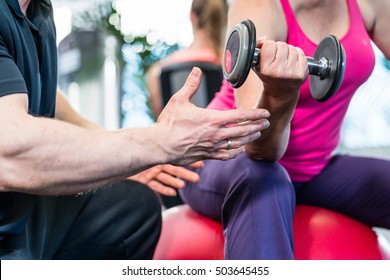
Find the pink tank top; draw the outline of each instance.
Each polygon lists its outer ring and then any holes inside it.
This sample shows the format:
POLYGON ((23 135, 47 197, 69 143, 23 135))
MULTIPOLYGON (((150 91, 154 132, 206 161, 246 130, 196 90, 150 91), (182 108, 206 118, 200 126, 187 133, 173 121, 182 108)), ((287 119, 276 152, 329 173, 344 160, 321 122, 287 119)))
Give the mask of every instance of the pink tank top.
MULTIPOLYGON (((325 103, 316 102, 311 96, 310 92, 309 79, 302 86, 299 99, 291 124, 291 130, 289 143, 286 152, 279 162, 287 169, 293 181, 298 182, 307 182, 322 171, 329 161, 340 140, 340 129, 351 99, 356 90, 366 81, 371 74, 375 63, 375 58, 370 39, 366 31, 361 13, 355 0, 347 0, 348 4, 350 22, 348 31, 340 40, 346 52, 346 68, 344 78, 339 91, 325 103)), ((288 0, 281 0, 288 27, 288 34, 287 43, 301 48, 307 56, 313 56, 317 45, 304 34, 297 21, 288 0)), ((224 81, 221 91, 217 93, 215 99, 210 103, 209 108, 227 110, 235 108, 234 93, 228 82, 224 81)))

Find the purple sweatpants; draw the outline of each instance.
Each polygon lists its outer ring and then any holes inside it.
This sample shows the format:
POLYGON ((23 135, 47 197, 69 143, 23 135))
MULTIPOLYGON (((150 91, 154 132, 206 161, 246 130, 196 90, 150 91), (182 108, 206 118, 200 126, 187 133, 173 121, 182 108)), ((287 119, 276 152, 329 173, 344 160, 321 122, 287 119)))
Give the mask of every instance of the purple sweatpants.
POLYGON ((225 259, 294 259, 292 222, 296 203, 317 206, 332 209, 375 227, 390 228, 390 161, 363 157, 341 156, 335 156, 321 174, 306 183, 292 182, 284 168, 280 164, 264 161, 254 161, 249 159, 244 152, 238 158, 226 161, 205 160, 205 167, 197 171, 202 179, 198 184, 187 183, 187 187, 181 191, 182 199, 196 211, 209 217, 222 222, 225 236, 225 259))

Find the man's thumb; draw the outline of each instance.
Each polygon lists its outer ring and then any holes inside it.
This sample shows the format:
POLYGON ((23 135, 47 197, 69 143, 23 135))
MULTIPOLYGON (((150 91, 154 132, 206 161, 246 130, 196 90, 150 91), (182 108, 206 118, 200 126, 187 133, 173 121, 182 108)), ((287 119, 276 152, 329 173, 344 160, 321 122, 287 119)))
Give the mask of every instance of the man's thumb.
POLYGON ((186 81, 181 91, 183 91, 183 95, 189 100, 194 96, 200 85, 201 80, 202 76, 202 72, 200 68, 194 66, 186 81))

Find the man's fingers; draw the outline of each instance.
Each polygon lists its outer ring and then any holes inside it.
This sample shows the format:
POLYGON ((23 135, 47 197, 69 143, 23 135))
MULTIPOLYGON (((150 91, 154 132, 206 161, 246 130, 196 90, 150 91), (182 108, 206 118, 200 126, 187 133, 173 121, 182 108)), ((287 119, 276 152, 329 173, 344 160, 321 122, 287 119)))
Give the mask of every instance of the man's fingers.
MULTIPOLYGON (((222 128, 217 132, 220 133, 219 138, 223 140, 219 141, 222 142, 222 146, 226 145, 226 149, 232 148, 236 148, 242 145, 248 144, 256 139, 261 136, 261 131, 269 127, 271 123, 267 119, 263 119, 255 122, 248 122, 225 127, 226 128, 222 128), (228 140, 231 142, 228 144, 228 140)), ((221 144, 218 143, 216 148, 219 149, 221 144)))
POLYGON ((182 180, 169 174, 170 173, 161 172, 156 178, 159 182, 167 186, 169 186, 173 188, 180 189, 184 187, 185 186, 185 182, 182 180))
POLYGON ((160 194, 167 196, 174 196, 177 194, 176 190, 170 187, 168 187, 159 182, 155 180, 152 180, 148 185, 151 189, 160 194))
POLYGON ((190 166, 194 168, 203 168, 204 166, 204 162, 202 161, 199 161, 192 163, 190 166))
POLYGON ((235 158, 242 152, 244 151, 244 148, 242 147, 238 147, 240 148, 227 150, 222 149, 220 150, 209 154, 208 157, 209 159, 222 160, 227 160, 235 158))
MULTIPOLYGON (((175 166, 166 164, 166 165, 163 166, 163 170, 168 173, 181 178, 181 179, 189 181, 195 183, 199 181, 199 175, 196 173, 183 167, 175 166)), ((197 162, 198 164, 197 165, 200 166, 200 164, 198 163, 203 163, 201 162, 197 162)), ((194 168, 196 166, 196 164, 194 164, 194 168)))
POLYGON ((215 114, 218 114, 219 116, 220 121, 221 125, 232 124, 240 123, 248 121, 256 121, 261 119, 268 118, 270 115, 269 111, 265 109, 250 109, 252 110, 244 109, 234 109, 236 110, 222 111, 215 111, 215 114))

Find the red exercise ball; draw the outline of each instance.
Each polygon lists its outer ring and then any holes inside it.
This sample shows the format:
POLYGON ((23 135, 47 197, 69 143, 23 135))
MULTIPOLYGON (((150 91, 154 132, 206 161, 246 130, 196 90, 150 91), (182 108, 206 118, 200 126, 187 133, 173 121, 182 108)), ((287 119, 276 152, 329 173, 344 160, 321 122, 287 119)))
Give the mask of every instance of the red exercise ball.
POLYGON ((154 259, 167 260, 221 260, 224 256, 224 241, 222 225, 215 221, 197 213, 191 209, 188 205, 179 205, 164 211, 163 216, 162 232, 154 255, 154 259))
POLYGON ((308 260, 312 259, 321 260, 368 260, 383 259, 383 255, 379 244, 377 235, 370 227, 339 213, 326 209, 310 206, 301 206, 297 206, 295 216, 293 223, 294 229, 295 259, 308 260))
MULTIPOLYGON (((299 205, 296 209, 294 224, 295 259, 308 260, 323 259, 327 260, 358 259, 368 260, 373 259, 384 259, 390 255, 381 248, 376 234, 371 228, 350 218, 330 210, 317 207, 299 205)), ((224 238, 221 224, 195 212, 187 205, 181 205, 169 209, 163 212, 163 225, 160 239, 154 255, 154 259, 167 260, 219 260, 223 259, 224 238)))

